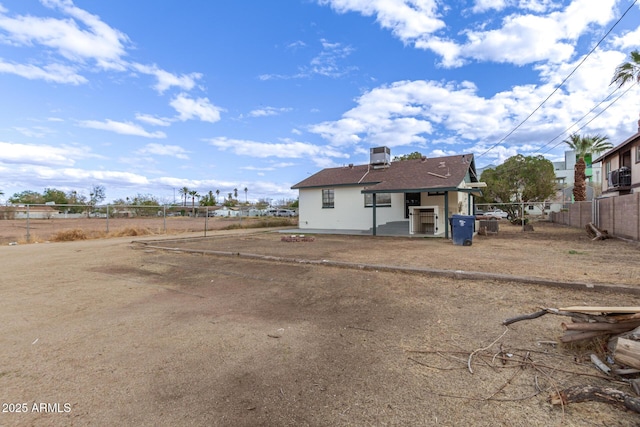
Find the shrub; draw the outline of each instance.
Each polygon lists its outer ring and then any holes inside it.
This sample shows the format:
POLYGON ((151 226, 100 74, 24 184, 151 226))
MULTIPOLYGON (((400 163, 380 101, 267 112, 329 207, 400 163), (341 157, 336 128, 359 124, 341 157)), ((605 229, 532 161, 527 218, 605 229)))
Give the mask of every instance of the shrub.
POLYGON ((88 237, 85 232, 81 229, 72 229, 70 230, 63 230, 56 233, 51 236, 50 240, 59 242, 64 241, 86 240, 88 237))

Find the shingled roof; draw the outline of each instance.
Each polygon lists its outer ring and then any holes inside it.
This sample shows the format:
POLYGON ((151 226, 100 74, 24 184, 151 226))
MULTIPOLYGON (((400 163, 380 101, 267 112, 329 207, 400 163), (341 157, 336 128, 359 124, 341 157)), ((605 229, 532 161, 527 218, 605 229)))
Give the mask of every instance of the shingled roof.
POLYGON ((458 189, 469 175, 469 182, 477 182, 474 159, 472 154, 465 154, 445 157, 397 161, 392 162, 384 167, 375 167, 371 165, 351 165, 343 167, 325 169, 290 187, 295 189, 362 185, 366 188, 362 192, 405 192, 438 191, 458 189))

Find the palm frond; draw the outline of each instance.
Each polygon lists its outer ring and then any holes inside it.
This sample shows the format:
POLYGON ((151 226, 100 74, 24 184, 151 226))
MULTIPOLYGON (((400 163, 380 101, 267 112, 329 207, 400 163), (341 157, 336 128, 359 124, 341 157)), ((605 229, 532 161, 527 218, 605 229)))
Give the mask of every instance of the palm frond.
POLYGON ((616 84, 621 87, 630 82, 635 81, 633 80, 640 82, 640 52, 636 50, 630 53, 631 61, 623 63, 617 66, 615 70, 614 75, 612 79, 611 84, 616 84))

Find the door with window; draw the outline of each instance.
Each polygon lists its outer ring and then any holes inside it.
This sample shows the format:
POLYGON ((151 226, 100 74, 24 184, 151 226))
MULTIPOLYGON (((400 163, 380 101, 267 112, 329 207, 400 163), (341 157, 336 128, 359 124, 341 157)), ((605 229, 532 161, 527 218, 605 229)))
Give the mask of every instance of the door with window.
POLYGON ((410 207, 416 206, 420 206, 421 204, 421 193, 405 193, 405 218, 408 219, 410 211, 410 207))

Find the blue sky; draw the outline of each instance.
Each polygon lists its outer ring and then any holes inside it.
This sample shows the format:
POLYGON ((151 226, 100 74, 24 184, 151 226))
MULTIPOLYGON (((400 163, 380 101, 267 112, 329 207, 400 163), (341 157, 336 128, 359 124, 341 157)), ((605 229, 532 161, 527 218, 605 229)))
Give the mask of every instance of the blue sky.
POLYGON ((553 161, 563 159, 565 147, 561 142, 572 132, 606 134, 615 145, 637 132, 640 109, 638 84, 619 89, 609 85, 616 66, 628 59, 629 52, 640 47, 640 6, 632 0, 457 0, 236 0, 232 1, 84 0, 0 0, 0 192, 0 202, 18 191, 52 188, 89 194, 92 185, 104 185, 108 200, 149 193, 171 204, 178 189, 185 186, 203 193, 220 190, 222 196, 238 188, 243 199, 245 187, 249 200, 296 198, 291 186, 325 167, 367 163, 370 147, 389 145, 392 156, 418 151, 429 157, 473 152, 477 167, 496 165, 515 154, 543 155, 553 161), (571 77, 544 103, 570 73, 571 77))

